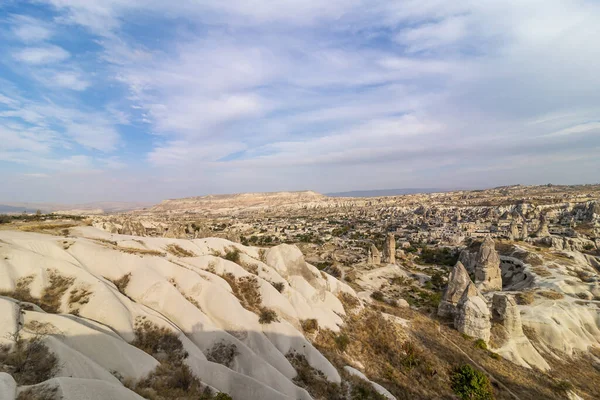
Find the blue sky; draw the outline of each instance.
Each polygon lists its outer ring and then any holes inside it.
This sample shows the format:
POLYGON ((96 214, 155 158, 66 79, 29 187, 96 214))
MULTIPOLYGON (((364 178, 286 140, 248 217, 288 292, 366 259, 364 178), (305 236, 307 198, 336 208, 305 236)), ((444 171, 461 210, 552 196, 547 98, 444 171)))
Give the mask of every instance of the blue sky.
POLYGON ((58 0, 4 1, 0 3, 0 201, 84 202, 106 200, 156 201, 167 198, 215 193, 312 189, 323 192, 406 187, 484 187, 506 184, 591 183, 600 181, 600 3, 596 1, 518 0, 461 1, 299 0, 162 1, 158 0, 58 0))

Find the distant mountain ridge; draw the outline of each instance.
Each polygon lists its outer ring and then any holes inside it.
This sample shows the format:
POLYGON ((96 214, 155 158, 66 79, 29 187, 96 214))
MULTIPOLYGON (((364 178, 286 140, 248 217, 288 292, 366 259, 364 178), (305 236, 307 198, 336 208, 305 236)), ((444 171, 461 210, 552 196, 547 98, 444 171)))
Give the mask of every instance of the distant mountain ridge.
POLYGON ((341 192, 326 193, 325 195, 331 197, 374 197, 393 196, 414 194, 425 193, 429 193, 448 192, 454 189, 426 188, 404 188, 402 189, 393 189, 371 190, 364 190, 341 192))

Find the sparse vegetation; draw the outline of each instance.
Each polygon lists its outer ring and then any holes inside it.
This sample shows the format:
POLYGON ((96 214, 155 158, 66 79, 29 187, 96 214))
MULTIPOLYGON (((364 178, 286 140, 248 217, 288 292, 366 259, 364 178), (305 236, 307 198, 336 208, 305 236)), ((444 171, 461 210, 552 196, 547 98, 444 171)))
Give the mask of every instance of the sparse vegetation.
POLYGON ((126 291, 126 289, 131 279, 131 273, 129 273, 124 275, 120 278, 116 280, 111 281, 116 287, 119 292, 124 295, 127 296, 126 291))
POLYGON ((338 349, 343 352, 346 350, 350 342, 350 338, 345 334, 340 334, 335 337, 335 342, 336 344, 338 349))
POLYGON ((354 296, 349 293, 345 292, 341 292, 338 294, 338 298, 341 302, 346 312, 350 312, 356 308, 360 305, 360 300, 354 296))
POLYGON ((424 247, 421 252, 416 262, 423 264, 438 265, 454 266, 458 260, 459 254, 456 250, 445 247, 440 248, 438 247, 424 247))
POLYGON ((382 292, 380 291, 375 291, 369 296, 373 299, 377 301, 384 301, 384 296, 382 292))
POLYGON ((534 293, 529 291, 527 292, 520 292, 515 295, 515 299, 518 305, 528 305, 533 303, 535 299, 534 294, 534 293))
POLYGON ((14 342, 13 346, 5 345, 0 347, 0 372, 6 372, 12 375, 18 385, 32 385, 40 383, 53 377, 59 367, 59 363, 58 359, 48 348, 43 341, 43 336, 38 335, 30 339, 23 339, 20 333, 14 333, 10 338, 14 342))
POLYGON ((474 342, 474 346, 479 349, 486 350, 487 350, 487 343, 482 339, 478 339, 474 342))
POLYGON ((0 292, 0 295, 7 296, 19 301, 32 303, 38 306, 48 313, 58 313, 60 309, 62 298, 72 284, 74 279, 70 277, 66 277, 51 269, 48 274, 49 282, 42 292, 42 296, 38 299, 33 297, 30 292, 30 286, 35 276, 29 276, 18 279, 16 283, 15 291, 6 291, 0 292))
POLYGON ((166 251, 171 254, 178 257, 196 257, 196 254, 191 251, 187 250, 180 246, 176 244, 170 244, 166 246, 166 251))
POLYGON ((278 292, 282 293, 285 287, 285 284, 282 282, 271 282, 272 286, 277 290, 278 290, 278 292))
POLYGON ((279 320, 277 314, 274 310, 264 307, 263 306, 260 310, 259 317, 259 323, 262 324, 268 324, 274 322, 278 322, 279 320))
POLYGON ((17 396, 16 400, 59 400, 60 398, 58 395, 58 387, 51 387, 47 385, 42 385, 40 386, 32 387, 21 391, 17 396))
POLYGON ((240 258, 241 253, 239 249, 233 246, 226 249, 225 250, 225 255, 222 257, 225 259, 233 262, 239 264, 241 256, 240 258))
POLYGON ((308 333, 312 333, 318 330, 319 328, 318 321, 315 319, 308 319, 304 320, 301 320, 300 322, 303 330, 308 333))
POLYGON ((563 294, 556 291, 550 290, 542 290, 535 293, 543 297, 550 299, 556 300, 563 299, 564 295, 563 294))

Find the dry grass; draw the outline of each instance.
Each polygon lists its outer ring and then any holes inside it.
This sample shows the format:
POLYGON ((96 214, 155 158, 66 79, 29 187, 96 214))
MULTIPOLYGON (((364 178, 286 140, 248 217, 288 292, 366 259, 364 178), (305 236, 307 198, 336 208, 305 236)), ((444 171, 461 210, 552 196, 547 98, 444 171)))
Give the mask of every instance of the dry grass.
POLYGON ((70 313, 75 315, 79 315, 79 309, 84 305, 88 303, 92 293, 89 288, 83 287, 78 287, 72 289, 69 294, 68 305, 69 305, 70 313))
POLYGON ((300 322, 301 326, 304 331, 304 332, 311 333, 316 332, 319 328, 318 321, 315 319, 307 319, 305 320, 301 320, 300 322))
POLYGON ((543 277, 551 277, 552 275, 552 273, 546 268, 539 266, 537 267, 532 267, 531 270, 533 272, 537 275, 543 277))
POLYGON ((357 377, 353 377, 343 371, 341 372, 342 380, 341 385, 334 383, 328 381, 322 372, 311 367, 304 356, 296 353, 288 353, 286 356, 298 373, 294 381, 299 386, 307 390, 315 400, 385 400, 386 398, 375 391, 371 384, 357 377))
MULTIPOLYGON (((26 232, 49 233, 54 233, 80 225, 75 223, 41 223, 39 224, 30 224, 24 225, 19 227, 19 230, 26 232)), ((60 232, 63 234, 68 234, 68 232, 60 232)))
POLYGON ((35 277, 32 275, 18 279, 16 282, 14 291, 0 291, 0 295, 12 298, 19 301, 32 303, 37 304, 37 300, 31 296, 30 289, 30 285, 35 277))
POLYGON ((344 292, 340 292, 338 295, 338 298, 342 304, 346 312, 350 312, 356 308, 360 305, 360 300, 354 296, 348 293, 344 292))
POLYGON ((20 392, 16 399, 17 400, 58 400, 63 397, 58 395, 58 387, 50 387, 47 385, 40 385, 42 386, 32 387, 24 390, 20 392))
POLYGON ((563 299, 564 297, 565 296, 561 293, 552 290, 548 290, 546 291, 540 291, 536 292, 536 294, 546 298, 556 300, 563 299))
POLYGON ((126 288, 128 285, 130 281, 131 277, 131 273, 127 273, 129 274, 124 275, 120 278, 116 280, 111 280, 111 281, 116 287, 119 292, 124 295, 127 296, 126 292, 126 288))
POLYGON ((138 382, 123 382, 126 386, 148 400, 168 400, 172 399, 183 400, 206 400, 215 398, 230 399, 227 395, 221 394, 214 397, 212 391, 199 380, 184 361, 188 356, 177 334, 167 328, 158 326, 140 317, 135 323, 135 339, 131 344, 151 355, 160 362, 159 366, 146 377, 138 382))
POLYGON ((254 276, 247 276, 236 279, 234 275, 229 273, 220 276, 228 282, 234 294, 238 299, 243 307, 259 316, 259 323, 266 324, 278 321, 278 317, 275 311, 262 306, 262 299, 259 288, 258 279, 254 276))
POLYGON ((165 256, 165 253, 157 250, 145 249, 136 248, 132 247, 124 247, 118 246, 115 248, 124 253, 131 254, 139 255, 141 256, 145 255, 156 256, 165 256))
POLYGON ((253 276, 249 276, 237 278, 231 273, 227 273, 221 276, 224 279, 228 282, 234 294, 238 299, 243 307, 250 311, 258 314, 262 306, 262 298, 260 292, 257 278, 253 276))
POLYGON ((285 287, 285 283, 281 282, 271 282, 271 285, 280 293, 282 293, 284 291, 285 287))
POLYGON ((535 298, 533 292, 520 292, 515 295, 515 299, 518 305, 528 305, 533 303, 535 298))
POLYGON ((166 251, 171 254, 178 257, 196 257, 197 255, 191 251, 187 250, 176 244, 170 244, 166 246, 166 251))
POLYGON ((41 308, 46 312, 51 313, 59 313, 63 296, 75 280, 71 277, 65 277, 56 271, 52 270, 49 273, 49 285, 44 288, 41 298, 34 298, 30 292, 30 285, 35 277, 29 276, 21 278, 16 282, 16 286, 14 291, 6 291, 0 292, 1 295, 21 301, 35 304, 41 308))

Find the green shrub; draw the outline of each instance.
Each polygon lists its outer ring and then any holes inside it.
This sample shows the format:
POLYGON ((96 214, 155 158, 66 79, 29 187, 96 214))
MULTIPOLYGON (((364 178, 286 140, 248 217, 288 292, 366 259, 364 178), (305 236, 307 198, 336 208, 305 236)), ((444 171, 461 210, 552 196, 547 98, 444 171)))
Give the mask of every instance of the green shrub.
POLYGON ((304 320, 300 321, 302 327, 305 332, 310 333, 317 331, 319 327, 318 322, 316 319, 308 319, 304 320))
POLYGON ((489 380, 483 372, 473 368, 471 365, 466 364, 454 369, 451 379, 451 386, 455 394, 463 400, 493 400, 494 398, 491 385, 489 380))
POLYGON ((380 291, 376 291, 371 294, 371 298, 372 298, 377 301, 384 301, 384 296, 382 292, 380 291))
POLYGON ((240 260, 240 250, 234 247, 230 248, 227 248, 224 257, 225 259, 239 264, 240 260))
POLYGON ((277 314, 274 310, 264 307, 260 309, 259 319, 259 323, 262 324, 268 324, 274 322, 279 322, 277 314))
POLYGON ((480 349, 487 350, 487 346, 486 342, 482 339, 477 339, 474 344, 475 347, 480 349))
POLYGON ((350 342, 350 338, 346 335, 342 334, 335 337, 335 341, 338 348, 343 352, 346 350, 350 342))

